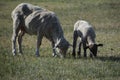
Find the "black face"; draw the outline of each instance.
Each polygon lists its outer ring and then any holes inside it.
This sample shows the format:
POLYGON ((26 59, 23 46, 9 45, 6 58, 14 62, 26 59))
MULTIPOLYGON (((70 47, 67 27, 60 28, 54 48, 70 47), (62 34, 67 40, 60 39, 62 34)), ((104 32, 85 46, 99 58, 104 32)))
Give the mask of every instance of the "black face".
POLYGON ((89 48, 93 55, 96 57, 97 55, 98 46, 95 44, 89 48))
POLYGON ((69 47, 69 44, 65 44, 64 46, 62 45, 57 45, 58 50, 59 48, 58 54, 59 52, 62 56, 63 57, 67 56, 66 55, 66 53, 69 47))
POLYGON ((64 58, 66 55, 66 53, 68 49, 68 47, 65 47, 60 49, 63 56, 64 58))
POLYGON ((103 44, 93 44, 95 45, 87 46, 87 48, 89 48, 92 53, 96 58, 97 54, 98 48, 100 46, 103 46, 103 44))

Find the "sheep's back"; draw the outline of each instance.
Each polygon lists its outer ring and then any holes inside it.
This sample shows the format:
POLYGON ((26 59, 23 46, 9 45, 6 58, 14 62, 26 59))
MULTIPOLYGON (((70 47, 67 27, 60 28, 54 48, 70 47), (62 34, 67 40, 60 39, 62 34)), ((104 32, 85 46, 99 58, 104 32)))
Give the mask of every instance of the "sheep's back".
POLYGON ((23 16, 24 17, 28 16, 30 14, 34 11, 39 10, 46 10, 42 8, 41 7, 32 5, 33 4, 26 3, 22 3, 20 4, 13 10, 11 14, 12 18, 13 18, 15 14, 18 14, 23 16))

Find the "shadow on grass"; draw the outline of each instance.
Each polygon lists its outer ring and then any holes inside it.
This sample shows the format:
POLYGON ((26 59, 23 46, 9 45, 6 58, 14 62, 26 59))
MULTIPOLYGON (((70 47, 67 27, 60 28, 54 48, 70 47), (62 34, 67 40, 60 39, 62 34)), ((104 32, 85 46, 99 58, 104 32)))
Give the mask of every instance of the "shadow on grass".
POLYGON ((84 58, 86 57, 82 57, 78 58, 79 57, 75 58, 72 58, 74 57, 70 56, 66 58, 69 59, 74 59, 76 60, 80 59, 87 60, 91 59, 96 60, 107 61, 120 62, 120 56, 99 56, 95 58, 93 57, 94 58, 88 57, 84 58))
POLYGON ((113 61, 120 62, 120 56, 116 57, 118 56, 100 56, 102 57, 98 57, 96 58, 102 61, 113 61))

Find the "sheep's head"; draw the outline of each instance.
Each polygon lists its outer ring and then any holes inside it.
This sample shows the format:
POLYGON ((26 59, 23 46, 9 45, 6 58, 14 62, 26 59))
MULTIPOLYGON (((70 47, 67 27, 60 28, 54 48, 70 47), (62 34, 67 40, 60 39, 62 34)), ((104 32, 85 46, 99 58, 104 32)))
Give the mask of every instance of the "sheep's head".
POLYGON ((98 48, 99 46, 103 46, 103 44, 92 44, 94 45, 90 45, 86 47, 89 48, 92 54, 96 57, 97 55, 98 48))
POLYGON ((58 55, 62 58, 64 58, 66 55, 68 49, 70 45, 69 42, 64 39, 65 40, 59 40, 58 42, 55 46, 56 51, 58 54, 56 55, 58 55))

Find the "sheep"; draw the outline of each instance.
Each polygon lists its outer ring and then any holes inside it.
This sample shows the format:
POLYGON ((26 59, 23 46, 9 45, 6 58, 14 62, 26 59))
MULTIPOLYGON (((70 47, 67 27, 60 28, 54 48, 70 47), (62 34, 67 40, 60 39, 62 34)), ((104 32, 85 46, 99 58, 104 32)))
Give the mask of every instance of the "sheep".
POLYGON ((87 57, 86 49, 89 48, 90 52, 90 56, 91 58, 94 54, 95 58, 97 55, 98 46, 103 46, 103 44, 96 44, 95 39, 96 35, 94 30, 91 24, 84 20, 78 20, 74 25, 73 40, 73 49, 72 53, 73 57, 76 57, 76 46, 78 37, 80 37, 80 41, 78 50, 77 54, 78 52, 78 57, 81 57, 81 44, 83 44, 84 56, 85 57, 87 57))
POLYGON ((21 55, 23 53, 22 50, 21 46, 22 40, 23 35, 26 33, 32 35, 37 35, 36 53, 35 54, 36 56, 40 56, 39 51, 39 50, 41 43, 43 37, 46 37, 52 44, 53 52, 53 56, 59 55, 61 57, 65 57, 67 50, 69 47, 69 42, 64 38, 64 34, 61 26, 59 20, 54 12, 46 10, 36 10, 34 11, 30 14, 25 17, 24 16, 23 14, 19 14, 17 13, 19 12, 15 11, 16 9, 13 12, 15 13, 11 15, 15 17, 12 17, 13 21, 13 27, 12 44, 12 51, 13 55, 16 55, 16 39, 18 36, 18 51, 21 55))
POLYGON ((25 32, 24 31, 24 26, 23 28, 24 24, 24 21, 27 16, 33 12, 37 10, 42 11, 46 10, 42 8, 41 7, 32 5, 33 4, 26 3, 22 3, 20 4, 12 11, 11 16, 13 20, 13 28, 12 43, 12 52, 14 56, 16 53, 16 41, 17 35, 18 37, 18 46, 19 44, 18 48, 19 46, 18 52, 21 53, 22 53, 21 46, 21 40, 22 42, 21 37, 22 36, 23 36, 25 32), (21 33, 20 30, 20 28, 22 30, 21 33), (20 31, 20 35, 19 33, 19 37, 18 34, 20 31))

